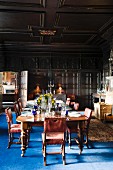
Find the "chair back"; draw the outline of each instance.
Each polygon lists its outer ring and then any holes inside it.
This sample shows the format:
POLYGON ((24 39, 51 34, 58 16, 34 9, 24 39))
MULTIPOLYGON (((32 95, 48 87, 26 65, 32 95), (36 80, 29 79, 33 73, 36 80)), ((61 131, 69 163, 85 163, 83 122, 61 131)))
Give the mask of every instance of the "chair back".
POLYGON ((5 110, 7 123, 8 125, 8 132, 10 132, 11 126, 13 123, 13 118, 11 108, 6 108, 5 110))
POLYGON ((66 130, 66 119, 64 118, 45 118, 44 123, 44 131, 45 133, 50 132, 65 132, 66 130))
POLYGON ((70 98, 71 101, 75 101, 76 97, 75 98, 75 94, 69 94, 68 93, 67 98, 70 98))
POLYGON ((66 104, 69 105, 70 105, 70 100, 72 99, 68 98, 67 97, 66 104))
POLYGON ((21 112, 23 107, 22 104, 21 98, 19 98, 17 102, 19 107, 19 111, 21 112))
POLYGON ((5 109, 6 117, 7 122, 11 124, 12 122, 13 124, 13 121, 12 112, 10 108, 7 108, 5 109))
POLYGON ((14 110, 16 114, 16 118, 17 117, 22 114, 21 113, 21 112, 19 108, 19 104, 17 103, 15 103, 14 106, 14 110))
POLYGON ((88 118, 87 121, 87 126, 88 128, 91 118, 92 114, 92 110, 88 108, 85 108, 85 110, 84 115, 88 118))

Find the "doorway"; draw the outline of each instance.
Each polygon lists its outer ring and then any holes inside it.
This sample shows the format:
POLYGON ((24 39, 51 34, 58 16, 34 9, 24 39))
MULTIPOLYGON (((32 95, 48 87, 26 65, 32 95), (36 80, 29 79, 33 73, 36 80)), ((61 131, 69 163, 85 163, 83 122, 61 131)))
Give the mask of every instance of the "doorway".
POLYGON ((17 77, 18 73, 16 72, 8 71, 10 72, 3 71, 5 72, 0 72, 0 110, 5 109, 7 107, 13 107, 15 100, 17 100, 18 96, 18 88, 17 77))

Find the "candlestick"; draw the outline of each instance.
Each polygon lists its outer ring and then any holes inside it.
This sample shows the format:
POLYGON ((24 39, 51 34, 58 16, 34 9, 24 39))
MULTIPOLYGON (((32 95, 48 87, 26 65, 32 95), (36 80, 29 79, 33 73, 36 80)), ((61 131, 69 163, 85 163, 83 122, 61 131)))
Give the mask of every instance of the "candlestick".
POLYGON ((49 90, 50 88, 50 93, 52 93, 52 88, 54 87, 54 83, 53 85, 50 79, 50 84, 48 84, 49 90))

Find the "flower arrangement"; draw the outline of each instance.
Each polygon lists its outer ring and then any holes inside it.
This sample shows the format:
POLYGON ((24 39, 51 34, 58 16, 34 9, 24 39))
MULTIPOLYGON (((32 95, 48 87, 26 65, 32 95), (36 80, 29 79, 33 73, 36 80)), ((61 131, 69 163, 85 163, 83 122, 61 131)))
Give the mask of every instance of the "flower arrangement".
POLYGON ((52 94, 50 93, 46 93, 48 94, 41 94, 40 97, 37 98, 37 104, 39 105, 43 102, 45 102, 47 105, 50 101, 52 103, 52 107, 55 103, 55 99, 54 99, 52 94))

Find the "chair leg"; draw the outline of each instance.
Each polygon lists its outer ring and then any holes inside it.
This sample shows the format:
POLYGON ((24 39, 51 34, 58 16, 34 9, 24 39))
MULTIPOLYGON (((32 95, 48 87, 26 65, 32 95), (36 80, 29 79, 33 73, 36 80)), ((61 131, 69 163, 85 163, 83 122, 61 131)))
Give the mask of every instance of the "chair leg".
POLYGON ((46 157, 44 157, 44 166, 46 166, 46 157))
POLYGON ((89 150, 89 143, 88 136, 88 132, 87 130, 84 134, 85 138, 86 136, 85 141, 83 136, 84 143, 84 145, 85 143, 87 147, 89 150))
POLYGON ((20 135, 18 142, 21 143, 21 137, 20 135))
POLYGON ((71 149, 71 133, 68 133, 69 140, 68 138, 69 142, 69 146, 71 149))
POLYGON ((9 149, 11 145, 11 143, 12 137, 10 133, 9 133, 8 146, 7 148, 9 149))
POLYGON ((66 164, 65 159, 65 144, 63 144, 62 147, 62 155, 63 165, 65 165, 66 164))
POLYGON ((43 144, 43 152, 44 162, 44 166, 46 166, 46 146, 47 145, 43 144))
POLYGON ((66 131, 66 135, 65 136, 66 142, 68 142, 68 131, 66 131))
POLYGON ((89 149, 88 140, 88 132, 86 135, 86 142, 85 142, 88 149, 89 149))

